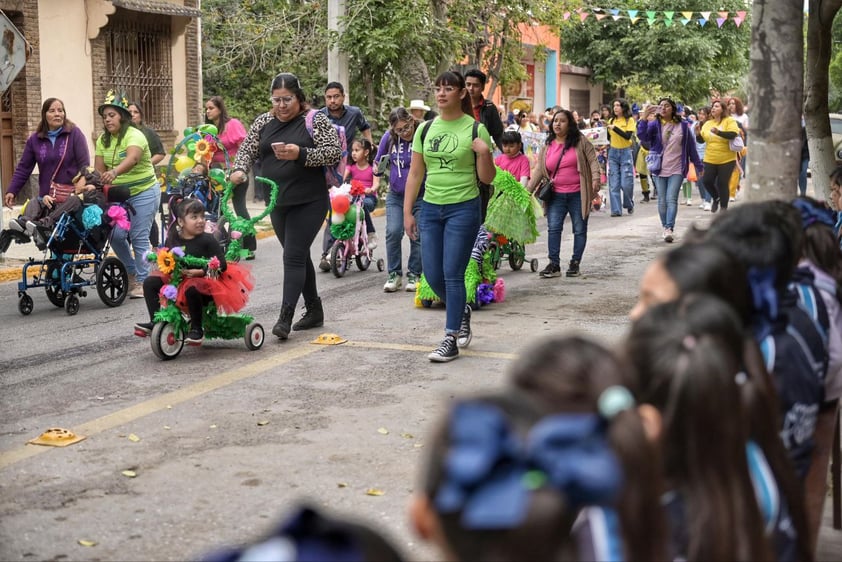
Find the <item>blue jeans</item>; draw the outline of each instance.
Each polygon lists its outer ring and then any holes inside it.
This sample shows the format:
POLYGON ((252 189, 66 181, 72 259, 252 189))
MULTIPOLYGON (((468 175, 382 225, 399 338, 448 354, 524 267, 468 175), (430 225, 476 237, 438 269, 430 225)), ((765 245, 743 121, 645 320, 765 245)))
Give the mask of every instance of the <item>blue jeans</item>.
POLYGON ((574 236, 572 260, 581 261, 587 240, 587 219, 583 218, 581 207, 581 191, 572 193, 555 193, 552 199, 547 206, 548 242, 548 258, 556 266, 560 266, 560 250, 563 225, 566 215, 570 214, 574 236))
POLYGON ((666 229, 674 229, 678 205, 678 198, 684 178, 681 174, 675 174, 668 177, 654 176, 654 180, 659 194, 658 200, 658 208, 662 227, 666 229))
MULTIPOLYGON (((389 191, 386 198, 386 250, 388 266, 388 272, 402 275, 402 239, 404 235, 403 213, 404 195, 389 191)), ((410 240, 410 250, 408 264, 408 273, 418 276, 422 273, 421 248, 420 236, 415 240, 410 240)), ((417 222, 421 206, 421 200, 416 200, 413 210, 413 214, 417 222)))
POLYGON ((801 160, 799 174, 798 183, 799 193, 802 197, 806 195, 807 185, 807 170, 808 172, 809 159, 805 160, 801 160))
POLYGON ((377 202, 377 197, 374 195, 366 195, 363 200, 363 204, 364 216, 366 224, 367 233, 371 234, 375 233, 375 228, 373 222, 371 218, 371 212, 376 208, 377 202))
POLYGON ((155 185, 129 198, 127 202, 134 208, 136 214, 128 216, 131 224, 129 231, 119 228, 114 228, 111 241, 111 246, 118 258, 125 266, 128 274, 135 276, 137 281, 142 283, 148 275, 150 268, 150 264, 146 257, 150 249, 150 243, 149 236, 156 212, 160 203, 160 186, 156 181, 155 185))
POLYGON ((466 303, 465 273, 479 228, 481 211, 480 197, 460 203, 437 205, 424 201, 421 206, 419 229, 423 240, 422 249, 422 261, 425 277, 430 286, 446 305, 446 320, 445 333, 454 335, 458 332, 466 303))
POLYGON ((634 177, 632 155, 632 148, 619 149, 615 148, 608 148, 608 174, 610 209, 612 215, 622 214, 622 208, 633 209, 634 205, 633 196, 634 177))
POLYGON ((705 202, 711 202, 712 199, 710 194, 705 188, 701 177, 699 177, 696 183, 701 197, 705 202))

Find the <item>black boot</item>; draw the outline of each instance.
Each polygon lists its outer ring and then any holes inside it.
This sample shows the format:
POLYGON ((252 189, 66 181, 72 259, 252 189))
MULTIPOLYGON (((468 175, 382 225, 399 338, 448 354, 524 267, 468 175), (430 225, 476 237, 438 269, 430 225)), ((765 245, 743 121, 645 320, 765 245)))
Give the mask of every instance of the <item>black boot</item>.
POLYGON ((316 299, 305 303, 306 312, 301 318, 301 319, 292 326, 292 330, 296 331, 309 329, 323 326, 324 317, 321 299, 317 297, 316 299))
POLYGON ((272 334, 283 340, 287 339, 291 328, 291 324, 294 314, 294 309, 289 305, 283 302, 282 306, 278 321, 277 321, 272 330, 272 334))

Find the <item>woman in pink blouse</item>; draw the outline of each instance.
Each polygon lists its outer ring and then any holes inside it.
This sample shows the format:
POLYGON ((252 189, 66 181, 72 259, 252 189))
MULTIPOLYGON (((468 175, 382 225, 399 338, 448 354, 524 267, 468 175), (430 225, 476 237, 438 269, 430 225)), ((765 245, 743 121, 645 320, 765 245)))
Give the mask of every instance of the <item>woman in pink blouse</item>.
MULTIPOLYGON (((241 144, 246 137, 247 132, 242 123, 235 118, 230 117, 221 96, 213 96, 205 103, 206 122, 217 126, 219 140, 228 152, 230 163, 234 161, 241 144)), ((244 218, 250 218, 246 203, 246 198, 248 187, 248 181, 235 185, 232 195, 232 203, 237 216, 244 218)), ((246 260, 254 259, 256 246, 256 239, 252 236, 243 236, 243 248, 249 251, 246 260)), ((225 168, 225 158, 221 151, 214 152, 211 166, 217 168, 225 168)))
POLYGON ((570 111, 561 109, 553 115, 546 143, 539 154, 529 185, 530 191, 534 191, 543 177, 552 178, 554 188, 552 200, 545 203, 548 228, 548 256, 550 263, 538 275, 543 278, 552 278, 561 276, 560 261, 561 234, 566 215, 570 214, 574 238, 572 256, 566 273, 566 277, 577 277, 580 273, 579 269, 587 239, 587 223, 593 197, 600 189, 600 171, 594 147, 581 133, 570 111))

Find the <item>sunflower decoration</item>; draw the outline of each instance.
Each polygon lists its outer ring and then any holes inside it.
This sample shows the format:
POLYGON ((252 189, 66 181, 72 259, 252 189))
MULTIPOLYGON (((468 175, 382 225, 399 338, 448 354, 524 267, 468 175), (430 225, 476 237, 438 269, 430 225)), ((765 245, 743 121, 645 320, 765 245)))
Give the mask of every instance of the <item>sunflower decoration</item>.
POLYGON ((163 274, 168 275, 174 271, 176 264, 176 259, 172 251, 162 248, 157 255, 157 264, 159 269, 163 274))
POLYGON ((210 144, 204 137, 195 142, 194 155, 194 159, 198 161, 206 158, 209 156, 210 144))

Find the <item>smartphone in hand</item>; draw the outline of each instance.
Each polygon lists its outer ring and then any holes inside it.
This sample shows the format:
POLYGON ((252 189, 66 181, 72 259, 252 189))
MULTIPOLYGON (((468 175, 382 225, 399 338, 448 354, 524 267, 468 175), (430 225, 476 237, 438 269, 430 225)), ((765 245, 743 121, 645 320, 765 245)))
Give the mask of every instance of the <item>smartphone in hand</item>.
POLYGON ((279 158, 285 146, 285 142, 275 142, 271 144, 271 145, 276 157, 279 158))
POLYGON ((390 162, 390 157, 388 154, 381 156, 377 164, 377 172, 380 176, 388 171, 390 162))

